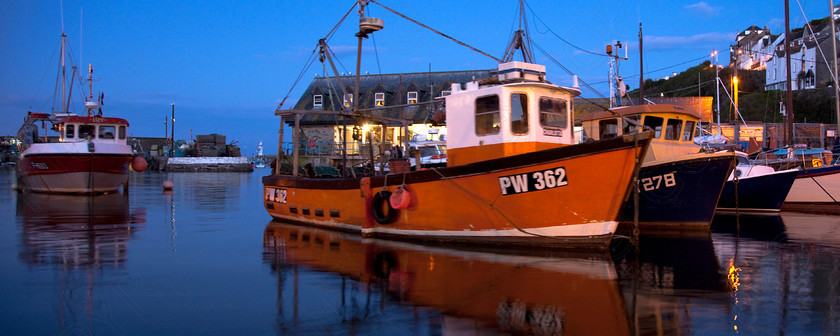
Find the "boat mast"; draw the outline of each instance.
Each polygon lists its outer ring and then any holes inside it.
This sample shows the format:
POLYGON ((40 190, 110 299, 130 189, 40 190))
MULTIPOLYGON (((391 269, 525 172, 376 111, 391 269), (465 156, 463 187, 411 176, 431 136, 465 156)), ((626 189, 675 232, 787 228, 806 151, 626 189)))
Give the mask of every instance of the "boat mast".
POLYGON ((61 76, 61 105, 60 109, 65 109, 61 112, 67 113, 67 109, 65 108, 66 104, 66 77, 65 54, 65 47, 67 35, 62 32, 61 36, 60 57, 60 69, 59 69, 61 76))
POLYGON ((838 128, 835 134, 835 138, 840 137, 840 88, 837 81, 838 75, 837 50, 837 43, 835 25, 833 0, 829 0, 829 14, 830 18, 832 35, 831 36, 832 41, 833 69, 832 75, 835 98, 835 111, 837 119, 837 124, 838 128))
POLYGON ((531 50, 528 43, 530 40, 527 29, 527 23, 525 15, 523 0, 519 0, 519 18, 518 29, 506 49, 505 54, 501 62, 503 63, 514 61, 515 53, 516 49, 521 50, 522 54, 523 62, 530 63, 534 63, 531 50), (525 27, 523 30, 523 23, 525 27))
POLYGON ((785 0, 784 2, 785 10, 785 39, 784 41, 785 45, 786 69, 786 108, 784 132, 785 136, 785 145, 792 146, 794 142, 793 135, 793 105, 791 85, 792 84, 791 77, 790 37, 789 16, 789 0, 785 0))
POLYGON ((639 90, 640 96, 639 105, 645 105, 644 92, 644 82, 643 59, 643 41, 642 24, 640 21, 639 26, 639 51, 640 73, 640 79, 639 90))

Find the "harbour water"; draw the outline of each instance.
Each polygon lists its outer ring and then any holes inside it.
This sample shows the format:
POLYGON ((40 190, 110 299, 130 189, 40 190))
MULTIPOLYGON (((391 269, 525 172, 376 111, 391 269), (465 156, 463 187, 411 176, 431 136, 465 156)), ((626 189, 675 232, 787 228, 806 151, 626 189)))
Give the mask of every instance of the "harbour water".
POLYGON ((840 217, 785 212, 775 216, 716 215, 711 232, 683 232, 640 236, 635 247, 627 237, 616 238, 609 253, 467 250, 361 238, 353 235, 273 222, 262 206, 261 177, 269 172, 267 168, 248 173, 131 173, 131 193, 90 197, 19 194, 13 190, 15 169, 0 168, 0 285, 0 335, 94 334, 138 334, 445 335, 537 334, 542 335, 768 335, 840 335, 840 217), (161 184, 171 179, 176 187, 164 193, 161 184))

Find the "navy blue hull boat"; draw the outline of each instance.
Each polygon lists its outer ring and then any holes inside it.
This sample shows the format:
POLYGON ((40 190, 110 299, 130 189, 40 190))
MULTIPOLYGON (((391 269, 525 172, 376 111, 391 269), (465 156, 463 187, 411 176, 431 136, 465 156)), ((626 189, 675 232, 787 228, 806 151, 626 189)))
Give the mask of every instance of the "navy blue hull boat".
POLYGON ((777 172, 770 168, 770 172, 758 172, 760 166, 739 165, 736 169, 736 173, 742 173, 736 178, 730 178, 725 185, 718 204, 718 209, 728 211, 763 212, 779 212, 794 183, 799 172, 796 168, 777 172))
MULTIPOLYGON (((732 170, 733 160, 730 152, 729 155, 709 155, 688 160, 682 159, 642 166, 639 173, 639 224, 646 227, 688 228, 693 227, 707 228, 713 218, 722 187, 732 170)), ((620 223, 630 223, 634 222, 635 202, 632 196, 625 202, 620 215, 620 223)))

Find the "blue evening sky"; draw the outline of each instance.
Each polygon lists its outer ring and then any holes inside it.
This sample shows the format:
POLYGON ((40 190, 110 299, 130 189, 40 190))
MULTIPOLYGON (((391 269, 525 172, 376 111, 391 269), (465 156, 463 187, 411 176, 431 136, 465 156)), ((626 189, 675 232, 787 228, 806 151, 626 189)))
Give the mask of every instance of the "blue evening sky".
MULTIPOLYGON (((88 63, 94 67, 94 93, 105 92, 104 115, 129 119, 131 136, 165 137, 164 121, 175 103, 175 139, 186 139, 197 134, 224 133, 250 156, 262 140, 267 153, 276 153, 279 118, 272 114, 291 88, 316 45, 351 7, 354 1, 200 1, 154 0, 121 1, 71 0, 8 0, 0 2, 0 135, 14 135, 27 111, 50 112, 57 71, 59 38, 63 25, 75 62, 86 77, 88 63)), ((527 0, 531 38, 553 58, 599 91, 582 90, 585 97, 607 96, 608 58, 584 51, 603 54, 605 45, 629 41, 629 60, 620 62, 620 72, 631 89, 639 87, 638 24, 643 23, 645 78, 656 79, 701 63, 715 49, 722 52, 719 63, 728 63, 728 48, 737 33, 752 25, 765 26, 777 34, 784 31, 784 1, 653 1, 579 1, 527 0)), ((385 28, 364 42, 362 72, 385 73, 491 69, 496 62, 392 14, 376 4, 370 4, 368 16, 384 19, 385 28)), ((500 59, 516 24, 517 0, 411 1, 379 0, 386 6, 500 59)), ((338 71, 354 72, 357 16, 354 11, 329 42, 344 68, 338 71)), ((826 0, 791 0, 790 29, 829 15, 829 4, 826 0)), ((548 80, 561 85, 571 85, 571 77, 535 47, 535 60, 547 66, 548 80)), ((324 74, 318 61, 305 72, 283 107, 292 107, 315 74, 324 74)), ((78 86, 74 87, 74 112, 84 113, 78 86)))

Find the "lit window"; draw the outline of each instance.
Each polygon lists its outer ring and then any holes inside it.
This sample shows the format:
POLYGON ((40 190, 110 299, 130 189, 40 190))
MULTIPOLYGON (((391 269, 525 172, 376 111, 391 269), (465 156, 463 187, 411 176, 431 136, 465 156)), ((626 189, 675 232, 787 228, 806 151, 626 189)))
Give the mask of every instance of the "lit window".
POLYGON ((407 93, 407 100, 408 104, 416 104, 418 100, 418 92, 414 91, 407 93))
POLYGON ((375 106, 384 106, 385 100, 385 94, 383 93, 375 93, 375 106))
POLYGON ((353 94, 349 94, 349 93, 344 95, 344 106, 346 107, 350 107, 353 102, 353 94))
POLYGON ((477 135, 498 134, 500 127, 500 117, 499 98, 496 94, 489 96, 481 97, 475 100, 475 131, 477 135))
POLYGON ((313 106, 314 108, 318 108, 323 107, 323 96, 321 95, 314 95, 313 100, 313 106))

